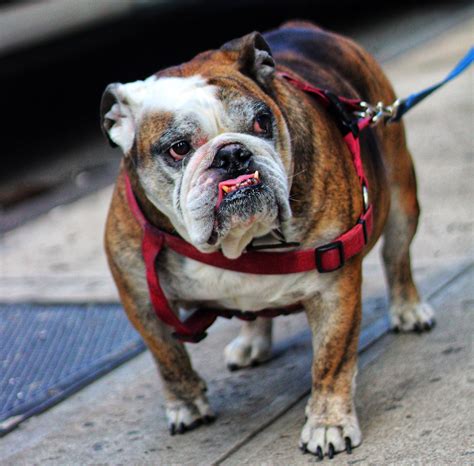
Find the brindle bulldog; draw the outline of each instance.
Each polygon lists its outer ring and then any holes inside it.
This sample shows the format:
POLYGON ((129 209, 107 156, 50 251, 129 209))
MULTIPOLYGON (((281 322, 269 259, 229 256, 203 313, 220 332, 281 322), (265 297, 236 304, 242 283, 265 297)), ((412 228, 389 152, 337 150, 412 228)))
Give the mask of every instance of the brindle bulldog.
MULTIPOLYGON (((141 248, 142 230, 127 202, 126 173, 143 214, 154 226, 180 237, 205 254, 220 251, 229 259, 239 258, 257 237, 268 243, 277 233, 301 249, 315 248, 332 240, 355 225, 364 206, 352 159, 336 121, 314 97, 298 89, 280 75, 281 70, 335 94, 371 102, 394 102, 395 94, 380 67, 370 55, 348 39, 304 22, 291 22, 263 36, 255 32, 225 44, 220 49, 201 53, 189 62, 161 71, 143 81, 109 84, 102 99, 102 126, 111 143, 123 149, 124 157, 107 220, 105 243, 110 267, 128 317, 141 334, 156 362, 164 383, 167 419, 171 433, 181 433, 215 417, 205 395, 206 385, 192 367, 184 345, 172 336, 172 329, 157 318, 150 300, 141 248)), ((166 248, 161 253, 155 267, 168 302, 176 314, 207 306, 255 312, 268 307, 277 308, 300 303, 304 308, 313 336, 312 392, 306 408, 307 419, 301 433, 300 447, 320 457, 356 447, 362 440, 353 399, 361 308, 362 254, 357 254, 338 270, 324 274, 314 271, 282 275, 255 275, 221 269, 186 258, 166 248)), ((390 288, 392 328, 404 331, 429 330, 434 324, 432 309, 420 298, 412 277, 409 248, 416 230, 419 212, 413 163, 406 141, 402 122, 369 129, 361 134, 362 160, 370 189, 369 195, 373 208, 373 233, 363 253, 367 253, 383 232, 383 259, 390 288)), ((244 323, 240 335, 224 349, 229 368, 241 368, 268 359, 271 352, 272 320, 260 318, 244 323)))

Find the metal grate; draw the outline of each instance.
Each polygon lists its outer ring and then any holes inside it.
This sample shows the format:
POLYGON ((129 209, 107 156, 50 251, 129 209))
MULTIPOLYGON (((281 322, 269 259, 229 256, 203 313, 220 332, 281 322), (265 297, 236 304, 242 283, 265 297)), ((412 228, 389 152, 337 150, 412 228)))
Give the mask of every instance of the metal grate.
POLYGON ((67 304, 61 305, 15 304, 0 304, 0 437, 10 431, 25 419, 42 411, 65 398, 100 376, 144 350, 145 348, 138 334, 129 323, 120 305, 114 304, 67 304))

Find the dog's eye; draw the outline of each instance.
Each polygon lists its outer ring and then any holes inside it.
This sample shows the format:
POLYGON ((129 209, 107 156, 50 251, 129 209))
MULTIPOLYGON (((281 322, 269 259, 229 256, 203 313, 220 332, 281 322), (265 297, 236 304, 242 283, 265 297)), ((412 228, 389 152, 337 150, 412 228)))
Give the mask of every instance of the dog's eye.
POLYGON ((179 160, 183 159, 183 157, 189 153, 191 149, 191 147, 189 143, 185 141, 180 141, 171 146, 171 147, 168 152, 174 159, 179 160))
POLYGON ((271 116, 267 113, 262 113, 258 115, 257 115, 254 121, 253 129, 256 134, 264 135, 268 136, 271 135, 272 125, 271 116))

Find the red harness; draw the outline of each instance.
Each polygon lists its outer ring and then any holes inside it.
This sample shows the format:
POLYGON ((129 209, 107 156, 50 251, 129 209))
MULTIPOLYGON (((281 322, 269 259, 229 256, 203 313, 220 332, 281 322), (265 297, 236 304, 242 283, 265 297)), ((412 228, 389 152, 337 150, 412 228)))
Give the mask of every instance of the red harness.
POLYGON ((146 274, 151 302, 158 318, 176 330, 173 334, 179 340, 190 342, 198 342, 206 336, 206 331, 219 316, 230 318, 234 316, 246 320, 252 320, 258 317, 272 317, 300 310, 300 305, 296 304, 287 308, 267 309, 256 312, 244 312, 236 310, 216 309, 199 309, 182 322, 170 307, 159 282, 156 263, 159 254, 164 246, 183 256, 214 267, 243 273, 273 275, 307 272, 317 269, 320 273, 332 272, 342 267, 346 261, 361 252, 371 236, 373 224, 373 208, 368 202, 368 187, 361 160, 358 132, 370 124, 370 118, 355 120, 349 112, 360 109, 359 100, 337 97, 331 93, 302 82, 284 72, 279 74, 296 87, 317 97, 336 118, 340 126, 346 143, 352 155, 352 159, 360 182, 364 204, 364 210, 355 226, 329 243, 317 248, 282 252, 268 252, 246 251, 237 259, 228 259, 221 252, 203 253, 179 237, 158 229, 146 219, 137 202, 127 172, 125 176, 126 194, 130 209, 143 230, 142 253, 146 267, 146 274))

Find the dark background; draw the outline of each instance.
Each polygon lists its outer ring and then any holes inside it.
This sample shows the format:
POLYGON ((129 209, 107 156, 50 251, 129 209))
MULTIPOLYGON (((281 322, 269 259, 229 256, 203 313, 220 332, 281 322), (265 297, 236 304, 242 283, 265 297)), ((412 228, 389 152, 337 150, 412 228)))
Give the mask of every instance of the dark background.
POLYGON ((0 86, 7 101, 2 131, 6 136, 3 143, 3 170, 13 170, 22 162, 43 156, 43 145, 58 144, 65 140, 83 137, 84 133, 98 128, 98 110, 101 93, 108 83, 118 81, 125 82, 143 78, 164 67, 183 62, 203 50, 218 47, 226 41, 254 30, 263 31, 274 27, 291 18, 305 18, 337 30, 343 30, 352 23, 382 21, 384 15, 397 15, 409 8, 409 2, 380 2, 371 4, 338 0, 337 6, 332 2, 299 1, 285 2, 205 2, 177 8, 153 7, 146 8, 127 17, 89 30, 67 35, 46 43, 36 45, 0 59, 0 86))

